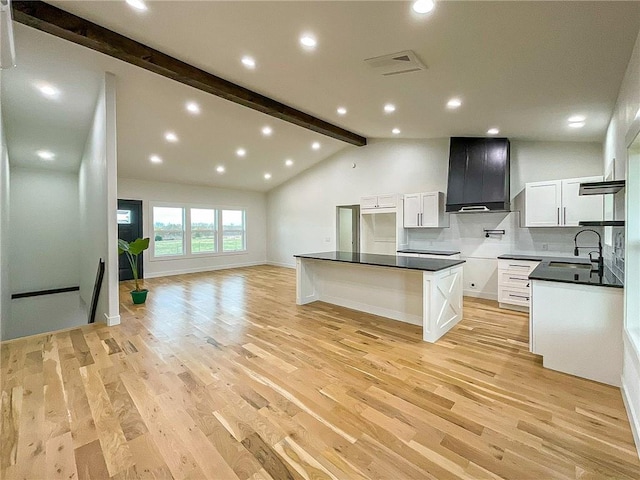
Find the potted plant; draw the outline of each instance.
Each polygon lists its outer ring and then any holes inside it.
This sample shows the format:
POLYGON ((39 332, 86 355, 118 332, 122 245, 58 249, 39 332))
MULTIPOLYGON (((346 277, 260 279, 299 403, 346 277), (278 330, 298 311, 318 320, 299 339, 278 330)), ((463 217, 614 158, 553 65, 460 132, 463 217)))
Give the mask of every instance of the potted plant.
POLYGON ((148 292, 148 289, 140 289, 138 281, 138 258, 141 253, 149 247, 150 238, 139 238, 130 243, 124 240, 120 239, 117 241, 119 246, 118 251, 119 254, 125 253, 131 266, 135 284, 135 290, 130 291, 134 305, 135 304, 141 304, 145 303, 148 292))

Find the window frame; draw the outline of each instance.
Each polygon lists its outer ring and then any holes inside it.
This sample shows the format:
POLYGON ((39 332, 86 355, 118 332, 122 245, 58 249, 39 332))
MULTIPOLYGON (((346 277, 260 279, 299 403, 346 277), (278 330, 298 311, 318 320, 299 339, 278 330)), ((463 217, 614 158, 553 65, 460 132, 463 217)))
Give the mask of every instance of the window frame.
POLYGON ((150 238, 149 261, 153 262, 160 261, 170 261, 210 257, 220 257, 238 255, 243 255, 248 253, 248 240, 247 207, 220 205, 187 203, 177 202, 149 202, 149 211, 148 213, 150 238), (184 253, 179 255, 165 255, 157 256, 156 253, 154 207, 177 208, 182 209, 183 219, 183 249, 184 253), (192 230, 191 227, 191 209, 199 209, 214 210, 216 213, 216 252, 192 252, 191 239, 192 230), (244 250, 223 251, 223 237, 222 214, 222 210, 235 210, 243 212, 244 240, 244 250))

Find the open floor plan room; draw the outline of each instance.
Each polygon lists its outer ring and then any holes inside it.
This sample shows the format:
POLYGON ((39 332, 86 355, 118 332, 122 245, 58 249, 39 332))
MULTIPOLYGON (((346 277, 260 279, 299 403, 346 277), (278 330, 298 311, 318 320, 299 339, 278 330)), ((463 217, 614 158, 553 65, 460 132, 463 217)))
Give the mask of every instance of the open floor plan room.
POLYGON ((424 343, 420 327, 323 303, 295 305, 295 271, 279 267, 261 266, 145 280, 154 293, 143 306, 132 306, 126 294, 130 283, 121 283, 122 323, 118 326, 93 325, 5 342, 2 347, 2 478, 97 478, 292 479, 313 478, 447 479, 640 478, 640 467, 619 389, 543 368, 539 357, 529 353, 527 315, 499 309, 494 301, 466 298, 464 319, 436 344, 424 343))

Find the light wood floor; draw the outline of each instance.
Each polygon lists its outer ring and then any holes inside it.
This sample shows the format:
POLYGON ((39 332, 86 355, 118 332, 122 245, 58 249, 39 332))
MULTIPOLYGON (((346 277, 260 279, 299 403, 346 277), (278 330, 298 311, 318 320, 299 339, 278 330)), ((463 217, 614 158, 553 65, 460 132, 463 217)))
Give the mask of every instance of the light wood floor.
POLYGON ((572 478, 640 478, 640 469, 619 389, 543 369, 539 359, 528 352, 527 316, 498 309, 493 302, 466 299, 464 321, 435 345, 423 343, 417 327, 320 303, 299 307, 295 305, 295 271, 267 266, 148 280, 151 291, 146 306, 132 306, 128 295, 129 285, 122 285, 122 325, 110 329, 101 324, 2 344, 2 408, 1 471, 3 479, 209 478, 214 479, 409 479, 490 478, 529 479, 572 478))

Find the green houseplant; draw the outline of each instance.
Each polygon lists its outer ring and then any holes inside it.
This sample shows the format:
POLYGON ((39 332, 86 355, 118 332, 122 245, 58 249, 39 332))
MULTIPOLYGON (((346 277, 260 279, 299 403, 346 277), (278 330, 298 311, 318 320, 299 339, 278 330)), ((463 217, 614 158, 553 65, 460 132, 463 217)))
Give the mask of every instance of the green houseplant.
POLYGON ((140 289, 138 281, 138 259, 140 254, 149 247, 150 238, 139 238, 131 242, 128 242, 122 239, 118 239, 118 254, 125 254, 131 266, 135 284, 135 289, 131 291, 132 300, 134 304, 143 304, 146 300, 148 289, 140 289))

